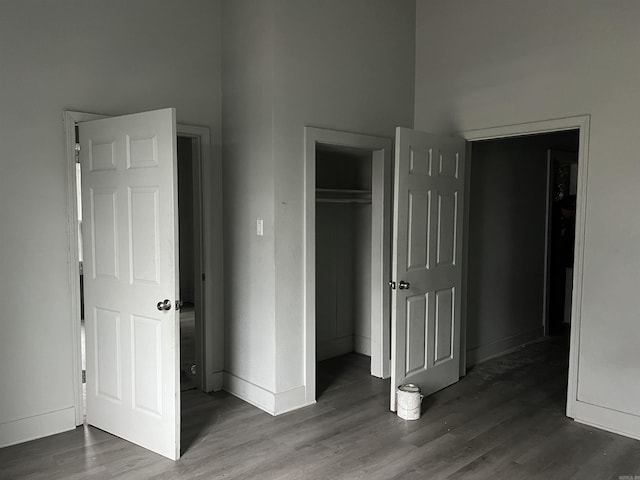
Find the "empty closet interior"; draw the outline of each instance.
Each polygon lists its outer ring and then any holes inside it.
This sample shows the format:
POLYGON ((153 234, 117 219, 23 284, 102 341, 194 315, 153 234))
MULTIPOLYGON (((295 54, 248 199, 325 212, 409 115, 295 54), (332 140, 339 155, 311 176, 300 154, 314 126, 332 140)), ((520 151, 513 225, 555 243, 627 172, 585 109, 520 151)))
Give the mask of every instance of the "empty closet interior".
POLYGON ((321 361, 353 352, 371 356, 371 262, 372 240, 372 154, 370 150, 324 145, 318 145, 316 151, 316 359, 321 361))

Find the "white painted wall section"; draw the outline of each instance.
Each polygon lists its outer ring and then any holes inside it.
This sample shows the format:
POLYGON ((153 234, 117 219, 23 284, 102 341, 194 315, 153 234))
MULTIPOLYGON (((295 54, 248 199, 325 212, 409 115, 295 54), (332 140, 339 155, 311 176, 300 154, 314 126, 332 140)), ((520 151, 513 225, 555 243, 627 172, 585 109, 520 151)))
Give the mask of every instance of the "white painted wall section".
POLYGON ((640 325, 637 302, 640 265, 640 210, 629 207, 638 203, 640 137, 636 134, 640 108, 640 64, 629 59, 636 59, 640 37, 637 20, 640 16, 640 5, 636 2, 603 2, 592 0, 517 2, 490 0, 482 2, 418 0, 416 16, 416 73, 415 126, 420 129, 447 133, 587 114, 591 115, 581 318, 576 419, 640 438, 640 383, 638 379, 640 325))
POLYGON ((108 2, 30 2, 4 0, 0 17, 0 64, 2 68, 0 95, 0 157, 2 161, 0 188, 0 304, 13 306, 0 313, 0 447, 75 427, 73 386, 72 345, 68 237, 78 233, 68 231, 67 173, 62 112, 66 109, 116 115, 176 106, 179 122, 209 126, 213 135, 214 159, 219 160, 220 130, 220 74, 219 3, 202 0, 190 1, 188 9, 181 3, 115 0, 108 2))
POLYGON ((225 278, 225 389, 273 414, 276 371, 275 362, 275 274, 274 251, 274 178, 273 125, 273 14, 271 1, 240 0, 223 2, 223 19, 222 32, 223 46, 222 79, 224 210, 225 278), (262 220, 262 236, 257 233, 258 219, 262 220))
MULTIPOLYGON (((274 123, 275 181, 274 214, 275 221, 276 347, 276 392, 286 392, 304 385, 304 232, 302 226, 304 222, 304 125, 393 138, 395 126, 413 126, 413 108, 415 5, 411 0, 394 1, 370 0, 303 2, 289 0, 275 3, 274 123)), ((301 397, 297 405, 304 404, 301 397)))
POLYGON ((272 413, 280 413, 305 405, 304 339, 304 126, 313 126, 392 138, 395 125, 411 126, 413 118, 414 44, 414 2, 410 0, 389 2, 382 0, 326 1, 322 2, 230 0, 223 2, 223 119, 225 194, 225 235, 226 341, 227 351, 225 388, 272 413), (256 218, 264 219, 264 236, 256 237, 256 218))

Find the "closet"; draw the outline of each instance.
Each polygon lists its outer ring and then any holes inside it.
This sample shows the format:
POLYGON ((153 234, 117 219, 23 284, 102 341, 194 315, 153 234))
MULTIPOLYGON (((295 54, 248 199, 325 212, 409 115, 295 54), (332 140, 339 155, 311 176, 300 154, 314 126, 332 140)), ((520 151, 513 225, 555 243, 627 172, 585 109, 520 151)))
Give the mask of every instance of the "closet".
POLYGON ((371 356, 371 265, 372 243, 372 151, 318 144, 316 152, 316 355, 318 361, 353 352, 371 356))

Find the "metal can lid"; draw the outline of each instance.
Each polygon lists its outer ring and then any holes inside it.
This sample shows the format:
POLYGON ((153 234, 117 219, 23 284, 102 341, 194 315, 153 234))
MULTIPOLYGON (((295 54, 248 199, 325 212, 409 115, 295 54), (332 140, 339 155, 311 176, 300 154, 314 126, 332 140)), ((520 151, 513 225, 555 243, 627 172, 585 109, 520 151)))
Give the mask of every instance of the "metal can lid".
POLYGON ((414 384, 406 384, 398 386, 398 390, 411 393, 420 393, 420 387, 414 384))

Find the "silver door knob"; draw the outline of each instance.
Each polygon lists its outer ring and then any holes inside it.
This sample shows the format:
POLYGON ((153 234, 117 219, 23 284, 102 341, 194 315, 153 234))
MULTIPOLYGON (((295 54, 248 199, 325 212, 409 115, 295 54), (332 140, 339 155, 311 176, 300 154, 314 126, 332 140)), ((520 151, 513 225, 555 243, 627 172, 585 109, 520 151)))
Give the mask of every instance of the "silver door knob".
POLYGON ((409 289, 410 287, 410 283, 401 280, 398 284, 398 288, 401 290, 409 289))
POLYGON ((171 308, 171 301, 168 299, 163 300, 165 301, 159 301, 157 304, 157 308, 159 311, 163 311, 170 310, 171 308))

